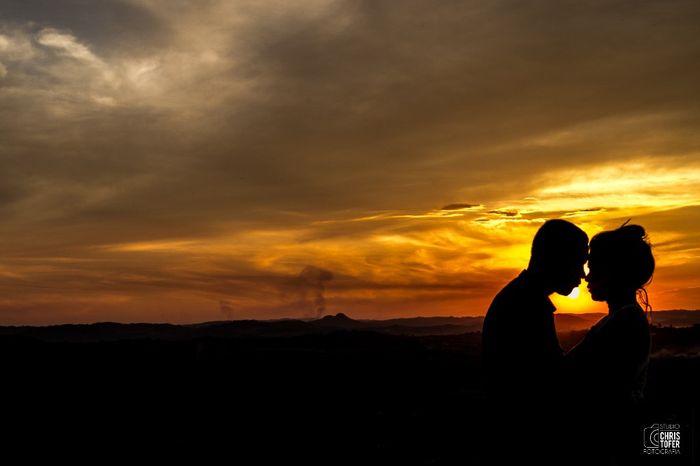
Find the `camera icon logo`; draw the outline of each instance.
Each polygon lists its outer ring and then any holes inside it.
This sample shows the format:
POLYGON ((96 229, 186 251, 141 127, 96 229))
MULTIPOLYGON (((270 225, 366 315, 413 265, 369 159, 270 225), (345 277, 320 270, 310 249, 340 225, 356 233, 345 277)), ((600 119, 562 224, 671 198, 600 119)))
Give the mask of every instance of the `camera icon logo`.
POLYGON ((644 429, 643 443, 645 448, 659 448, 659 424, 653 424, 652 426, 646 427, 644 429))

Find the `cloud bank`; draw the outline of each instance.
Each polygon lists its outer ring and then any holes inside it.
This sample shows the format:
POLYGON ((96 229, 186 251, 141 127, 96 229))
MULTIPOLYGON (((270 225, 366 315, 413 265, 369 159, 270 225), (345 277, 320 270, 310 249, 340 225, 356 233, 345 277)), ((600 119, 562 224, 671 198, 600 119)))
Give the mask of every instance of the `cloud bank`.
MULTIPOLYGON (((698 217, 700 210, 700 98, 700 5, 693 1, 563 2, 352 1, 348 0, 167 2, 163 0, 107 0, 103 2, 7 0, 0 7, 0 291, 0 322, 9 323, 117 320, 196 321, 221 318, 222 302, 240 318, 298 317, 310 311, 299 299, 298 280, 303 270, 326 270, 334 278, 324 282, 322 311, 377 318, 416 314, 481 315, 495 291, 527 264, 529 240, 545 218, 565 217, 581 225, 590 235, 630 218, 646 227, 656 245, 659 267, 650 294, 655 308, 698 307, 698 217)), ((590 302, 563 301, 561 309, 592 310, 590 302)))

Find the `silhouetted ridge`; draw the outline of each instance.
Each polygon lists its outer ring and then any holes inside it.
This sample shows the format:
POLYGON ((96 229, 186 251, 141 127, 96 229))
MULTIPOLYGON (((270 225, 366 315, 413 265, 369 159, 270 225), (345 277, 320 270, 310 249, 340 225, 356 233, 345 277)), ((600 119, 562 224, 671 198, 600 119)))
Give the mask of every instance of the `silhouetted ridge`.
MULTIPOLYGON (((367 331, 398 335, 455 335, 481 331, 483 317, 416 317, 381 320, 355 320, 341 312, 315 320, 282 319, 278 320, 234 320, 182 325, 157 323, 125 323, 104 322, 92 324, 68 324, 44 326, 0 326, 0 339, 15 336, 48 342, 107 342, 125 340, 148 340, 177 341, 201 338, 264 337, 283 337, 300 335, 333 333, 340 330, 367 331)), ((654 311, 652 323, 655 327, 689 327, 700 324, 700 311, 654 311)), ((605 314, 566 314, 557 312, 554 316, 558 333, 587 330, 605 314)))
POLYGON ((343 313, 338 313, 335 315, 327 315, 320 319, 310 322, 314 327, 346 329, 368 329, 374 326, 373 323, 364 322, 352 319, 343 313))
POLYGON ((348 321, 354 321, 354 319, 352 319, 345 314, 343 313, 338 313, 335 315, 329 315, 325 316, 319 320, 326 321, 333 321, 337 322, 348 321))

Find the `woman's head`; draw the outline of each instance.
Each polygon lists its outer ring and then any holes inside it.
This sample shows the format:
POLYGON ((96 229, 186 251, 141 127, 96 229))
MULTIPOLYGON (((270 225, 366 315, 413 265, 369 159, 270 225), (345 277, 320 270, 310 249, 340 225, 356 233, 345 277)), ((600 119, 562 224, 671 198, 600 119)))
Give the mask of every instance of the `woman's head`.
POLYGON ((588 263, 589 273, 586 278, 593 300, 600 301, 605 301, 632 294, 642 289, 644 305, 647 306, 644 287, 651 281, 655 266, 655 261, 644 228, 638 225, 624 225, 616 230, 604 231, 594 236, 590 243, 589 259, 588 263))

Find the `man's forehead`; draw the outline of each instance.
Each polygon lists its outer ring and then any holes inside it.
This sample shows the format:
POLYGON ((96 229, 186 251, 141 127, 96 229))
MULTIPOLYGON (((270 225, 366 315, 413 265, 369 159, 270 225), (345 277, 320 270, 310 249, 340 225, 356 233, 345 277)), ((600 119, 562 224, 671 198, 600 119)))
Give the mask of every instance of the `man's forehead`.
POLYGON ((570 251, 565 257, 565 261, 575 264, 583 264, 589 259, 589 255, 588 250, 581 250, 579 251, 570 251))

